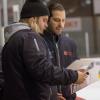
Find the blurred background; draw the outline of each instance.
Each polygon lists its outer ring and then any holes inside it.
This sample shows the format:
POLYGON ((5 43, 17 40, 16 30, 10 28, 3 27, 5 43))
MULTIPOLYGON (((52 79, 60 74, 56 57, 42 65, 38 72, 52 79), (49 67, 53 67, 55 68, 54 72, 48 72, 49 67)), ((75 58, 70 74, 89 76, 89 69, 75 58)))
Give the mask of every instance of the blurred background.
MULTIPOLYGON (((74 39, 78 47, 78 55, 81 57, 99 57, 100 55, 100 0, 41 0, 45 3, 44 4, 55 2, 58 2, 62 4, 64 7, 66 11, 66 21, 65 28, 63 32, 68 36, 74 39)), ((3 32, 4 27, 10 24, 19 20, 20 11, 25 0, 0 0, 0 50, 1 50, 5 42, 4 37, 4 30, 3 32)))

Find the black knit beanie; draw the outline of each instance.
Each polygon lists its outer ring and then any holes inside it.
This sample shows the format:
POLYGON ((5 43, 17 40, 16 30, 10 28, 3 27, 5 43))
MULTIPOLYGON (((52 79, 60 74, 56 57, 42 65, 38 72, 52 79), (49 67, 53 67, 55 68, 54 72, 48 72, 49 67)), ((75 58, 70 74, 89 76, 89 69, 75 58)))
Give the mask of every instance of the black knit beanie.
POLYGON ((49 17, 49 11, 47 7, 46 8, 46 4, 45 6, 40 0, 26 0, 26 1, 22 8, 20 16, 21 19, 25 18, 36 17, 48 15, 49 17))

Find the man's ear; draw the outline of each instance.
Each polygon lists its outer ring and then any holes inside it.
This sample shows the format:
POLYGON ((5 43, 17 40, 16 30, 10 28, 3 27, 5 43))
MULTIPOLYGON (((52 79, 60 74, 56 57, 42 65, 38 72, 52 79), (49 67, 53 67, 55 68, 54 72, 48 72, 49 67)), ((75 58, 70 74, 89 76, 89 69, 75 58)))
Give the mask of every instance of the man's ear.
POLYGON ((30 17, 32 18, 29 18, 28 22, 30 27, 34 27, 33 26, 35 22, 35 17, 30 17))
POLYGON ((35 21, 35 17, 31 17, 30 19, 31 20, 29 21, 34 23, 35 21))

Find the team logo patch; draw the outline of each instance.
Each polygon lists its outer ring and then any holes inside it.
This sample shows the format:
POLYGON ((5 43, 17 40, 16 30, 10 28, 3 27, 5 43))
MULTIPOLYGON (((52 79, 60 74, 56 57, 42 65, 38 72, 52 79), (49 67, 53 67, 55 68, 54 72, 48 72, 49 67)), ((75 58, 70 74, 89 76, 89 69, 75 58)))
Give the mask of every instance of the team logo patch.
POLYGON ((67 56, 71 56, 72 54, 72 52, 68 51, 64 51, 64 55, 67 56))

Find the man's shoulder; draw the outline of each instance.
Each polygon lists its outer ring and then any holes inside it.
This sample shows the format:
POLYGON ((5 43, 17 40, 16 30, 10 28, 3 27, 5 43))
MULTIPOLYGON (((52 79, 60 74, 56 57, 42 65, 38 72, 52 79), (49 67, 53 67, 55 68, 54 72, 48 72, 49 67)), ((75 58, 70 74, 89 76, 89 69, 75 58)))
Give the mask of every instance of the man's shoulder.
POLYGON ((20 38, 27 38, 31 37, 31 38, 35 36, 35 32, 34 34, 31 30, 27 29, 22 29, 24 30, 19 30, 19 31, 15 33, 15 37, 20 38))
POLYGON ((71 38, 66 36, 67 35, 62 35, 60 38, 60 44, 61 42, 64 46, 65 45, 73 47, 77 47, 77 45, 74 39, 71 38))
POLYGON ((72 40, 72 38, 67 36, 64 34, 65 35, 61 35, 60 38, 63 42, 64 41, 75 42, 73 38, 72 40))

